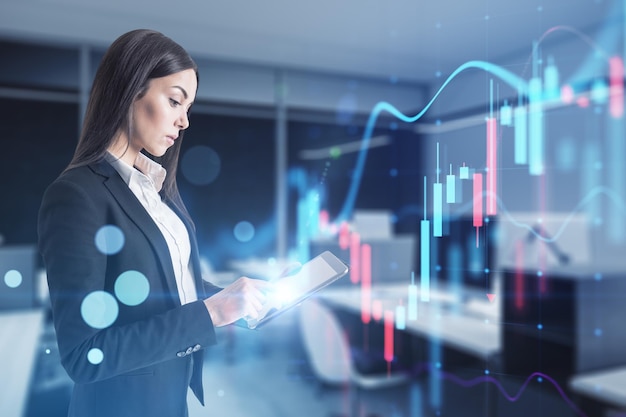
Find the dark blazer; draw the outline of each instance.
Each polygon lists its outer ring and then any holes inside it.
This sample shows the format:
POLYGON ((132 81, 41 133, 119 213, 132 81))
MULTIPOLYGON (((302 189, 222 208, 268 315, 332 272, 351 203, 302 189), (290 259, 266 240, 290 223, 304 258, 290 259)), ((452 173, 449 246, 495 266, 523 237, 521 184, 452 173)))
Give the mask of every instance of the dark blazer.
POLYGON ((203 348, 216 342, 214 326, 202 300, 221 289, 202 281, 195 233, 182 215, 170 204, 173 210, 178 213, 189 231, 193 269, 199 300, 182 306, 179 300, 171 258, 166 242, 156 224, 114 168, 106 160, 92 165, 76 168, 63 173, 45 192, 40 210, 38 226, 39 246, 46 267, 53 317, 62 364, 75 383, 69 410, 69 416, 91 417, 156 416, 170 417, 187 415, 186 393, 189 385, 203 405, 202 376, 203 348), (86 296, 95 291, 105 291, 115 297, 114 284, 121 273, 132 270, 141 272, 149 281, 149 294, 146 300, 133 307, 118 301, 119 311, 116 319, 111 326, 101 329, 91 327, 81 316, 81 305, 86 296), (95 244, 95 234, 103 225, 115 225, 124 233, 124 245, 118 253, 107 255, 100 252, 95 244), (88 354, 94 347, 103 352, 103 360, 95 365, 88 360, 88 354))

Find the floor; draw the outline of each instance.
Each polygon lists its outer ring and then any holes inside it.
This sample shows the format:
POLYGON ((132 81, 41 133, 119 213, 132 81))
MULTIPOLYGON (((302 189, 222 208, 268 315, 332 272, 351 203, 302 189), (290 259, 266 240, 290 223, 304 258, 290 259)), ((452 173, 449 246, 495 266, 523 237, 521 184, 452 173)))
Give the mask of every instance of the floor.
MULTIPOLYGON (((212 416, 216 415, 234 417, 335 417, 352 415, 350 405, 355 393, 346 387, 321 387, 308 365, 300 340, 296 317, 294 313, 277 319, 263 328, 255 331, 232 327, 219 332, 221 342, 208 352, 204 375, 206 407, 202 407, 194 397, 189 397, 190 417, 212 416)), ((359 417, 430 417, 449 416, 460 417, 489 416, 487 405, 491 403, 495 411, 494 416, 519 417, 535 416, 586 417, 571 407, 554 386, 547 381, 532 380, 522 389, 525 380, 507 375, 490 375, 498 380, 506 395, 497 390, 496 385, 483 382, 475 363, 465 365, 457 360, 454 371, 445 370, 442 374, 441 388, 436 388, 428 372, 418 372, 410 385, 376 392, 361 392, 358 397, 359 417)))
MULTIPOLYGON (((435 417, 444 416, 459 417, 488 416, 487 404, 492 404, 494 412, 490 416, 515 417, 539 416, 554 417, 597 417, 582 413, 566 401, 549 381, 538 382, 535 378, 524 387, 524 378, 494 373, 488 376, 480 375, 480 364, 456 361, 453 368, 443 370, 438 374, 443 378, 438 386, 429 371, 417 370, 411 384, 397 388, 371 392, 354 392, 348 387, 325 387, 318 383, 309 366, 301 342, 295 310, 276 319, 265 327, 252 331, 244 328, 230 327, 218 329, 219 344, 207 349, 204 371, 205 401, 207 407, 202 407, 192 394, 189 395, 189 417, 223 416, 228 417, 409 417, 435 417), (496 385, 484 382, 487 377, 496 379, 503 390, 498 390, 496 385), (351 406, 353 398, 358 405, 359 413, 352 412, 351 406)), ((66 415, 71 382, 59 366, 54 342, 49 336, 42 341, 42 352, 34 379, 26 417, 60 417, 66 415)))
POLYGON ((265 327, 254 331, 233 326, 218 333, 222 343, 208 351, 204 371, 205 397, 206 407, 202 407, 190 393, 189 400, 190 417, 217 415, 233 417, 270 417, 349 416, 353 397, 358 399, 363 415, 397 417, 406 415, 419 416, 419 411, 409 414, 405 413, 411 406, 411 397, 415 410, 421 410, 420 391, 407 386, 365 394, 352 392, 348 386, 329 387, 320 385, 309 367, 300 340, 294 315, 285 314, 265 327))

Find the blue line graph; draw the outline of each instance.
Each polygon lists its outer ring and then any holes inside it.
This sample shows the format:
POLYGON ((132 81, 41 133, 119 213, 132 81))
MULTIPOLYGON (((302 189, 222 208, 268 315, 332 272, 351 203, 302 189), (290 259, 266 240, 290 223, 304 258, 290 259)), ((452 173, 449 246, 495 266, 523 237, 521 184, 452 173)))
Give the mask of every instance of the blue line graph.
POLYGON ((468 61, 457 68, 445 81, 431 99, 420 112, 413 116, 408 116, 404 114, 390 103, 382 101, 377 103, 369 116, 363 136, 361 147, 355 169, 353 178, 343 206, 336 222, 339 223, 344 220, 348 220, 353 209, 360 184, 366 159, 370 139, 377 120, 382 111, 386 111, 401 121, 408 123, 412 123, 420 119, 429 109, 449 83, 457 76, 464 71, 471 69, 480 69, 491 73, 504 81, 517 90, 520 95, 527 95, 528 91, 528 83, 524 79, 505 69, 497 65, 483 61, 468 61))
MULTIPOLYGON (((541 77, 534 73, 532 80, 527 80, 497 65, 483 61, 468 61, 452 72, 420 111, 414 115, 406 115, 389 102, 383 101, 378 102, 370 113, 363 134, 358 157, 343 205, 335 222, 339 223, 350 219, 360 187, 371 138, 379 116, 384 112, 405 123, 414 123, 423 117, 451 82, 463 72, 472 69, 483 70, 499 78, 518 93, 519 116, 527 117, 530 113, 525 109, 524 101, 537 104, 536 114, 541 114, 543 101, 561 99, 558 78, 554 64, 548 65, 553 71, 550 77, 549 89, 544 90, 541 77), (550 92, 549 98, 545 94, 546 90, 550 92)), ((604 196, 617 214, 622 217, 626 216, 626 202, 619 192, 620 186, 610 183, 614 188, 601 185, 583 184, 583 190, 590 189, 571 210, 564 212, 565 216, 555 232, 550 235, 543 234, 535 225, 518 221, 513 213, 509 211, 500 196, 488 189, 479 194, 484 199, 493 198, 500 210, 501 217, 515 226, 526 230, 538 240, 548 243, 553 243, 562 238, 565 231, 576 218, 577 214, 585 211, 589 204, 604 196)), ((527 377, 516 392, 509 394, 499 379, 488 374, 467 380, 427 364, 420 370, 467 388, 486 383, 493 384, 508 402, 518 402, 532 381, 547 382, 553 386, 565 403, 577 416, 588 417, 571 399, 555 379, 541 372, 534 372, 527 377)), ((523 72, 531 61, 535 65, 542 60, 539 57, 539 44, 550 34, 561 31, 571 32, 587 43, 598 54, 605 60, 610 57, 606 50, 576 29, 568 26, 555 26, 544 33, 538 41, 534 43, 533 52, 523 72)), ((430 270, 428 260, 429 237, 428 220, 426 209, 426 194, 427 186, 425 177, 424 182, 424 214, 422 222, 421 258, 427 261, 421 265, 426 272, 422 272, 422 283, 428 283, 430 270)), ((407 205, 399 209, 395 214, 395 220, 408 215, 420 217, 422 207, 415 205, 407 205)), ((544 133, 544 123, 535 123, 531 120, 530 138, 542 138, 544 133)), ((447 219, 453 219, 471 211, 474 203, 469 201, 459 206, 454 215, 447 215, 447 219)), ((543 163, 543 155, 534 158, 531 151, 530 166, 536 165, 535 174, 544 174, 543 163)), ((433 198, 438 201, 442 198, 441 189, 434 189, 433 198)), ((621 165, 622 152, 612 154, 617 162, 613 165, 621 165)), ((437 143, 437 185, 439 185, 439 143, 437 143)), ((518 153, 516 149, 516 164, 528 164, 526 157, 518 159, 518 153)), ((433 223, 436 223, 437 213, 440 208, 435 203, 434 207, 433 223)), ((516 122, 514 126, 527 126, 525 118, 522 122, 516 122)), ((544 151, 541 147, 535 146, 535 151, 544 151)), ((618 134, 614 136, 620 140, 624 135, 618 134)), ((581 109, 588 106, 588 100, 586 105, 580 104, 581 109)), ((493 79, 490 86, 493 95, 493 79)), ((537 215, 538 220, 542 215, 539 211, 537 215)), ((493 106, 493 96, 489 104, 493 106)), ((490 117, 492 117, 493 107, 491 107, 490 117)), ((569 82, 575 78, 570 75, 569 82)), ((527 150, 526 142, 522 147, 527 150)), ((596 115, 601 112, 596 108, 596 115)), ((434 236, 442 235, 435 232, 434 236)), ((570 103, 564 99, 563 103, 570 103)), ((575 74, 580 74, 582 69, 575 74)), ((620 175, 615 177, 624 178, 620 175)))

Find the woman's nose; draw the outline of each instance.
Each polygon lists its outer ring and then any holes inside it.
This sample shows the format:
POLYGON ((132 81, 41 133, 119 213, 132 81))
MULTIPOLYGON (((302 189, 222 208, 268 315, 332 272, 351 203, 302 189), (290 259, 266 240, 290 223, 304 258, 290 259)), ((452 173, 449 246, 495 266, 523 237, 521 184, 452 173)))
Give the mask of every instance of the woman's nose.
POLYGON ((184 130, 188 128, 189 126, 189 120, 187 112, 183 112, 182 114, 177 121, 177 126, 180 128, 178 129, 184 130))

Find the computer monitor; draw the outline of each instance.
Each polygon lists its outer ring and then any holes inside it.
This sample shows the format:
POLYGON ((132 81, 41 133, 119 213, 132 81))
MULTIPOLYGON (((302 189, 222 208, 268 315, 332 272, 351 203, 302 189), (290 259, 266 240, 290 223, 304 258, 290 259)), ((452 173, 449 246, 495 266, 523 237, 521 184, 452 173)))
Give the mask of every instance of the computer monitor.
POLYGON ((494 286, 493 267, 495 266, 497 221, 491 219, 478 228, 474 227, 472 217, 463 216, 459 217, 450 217, 443 222, 443 237, 431 237, 431 282, 434 287, 439 286, 459 295, 463 298, 474 296, 485 298, 486 294, 492 292, 494 286))
POLYGON ((32 245, 19 245, 15 246, 0 246, 0 310, 31 308, 36 305, 36 294, 35 285, 38 254, 36 246, 32 245))

